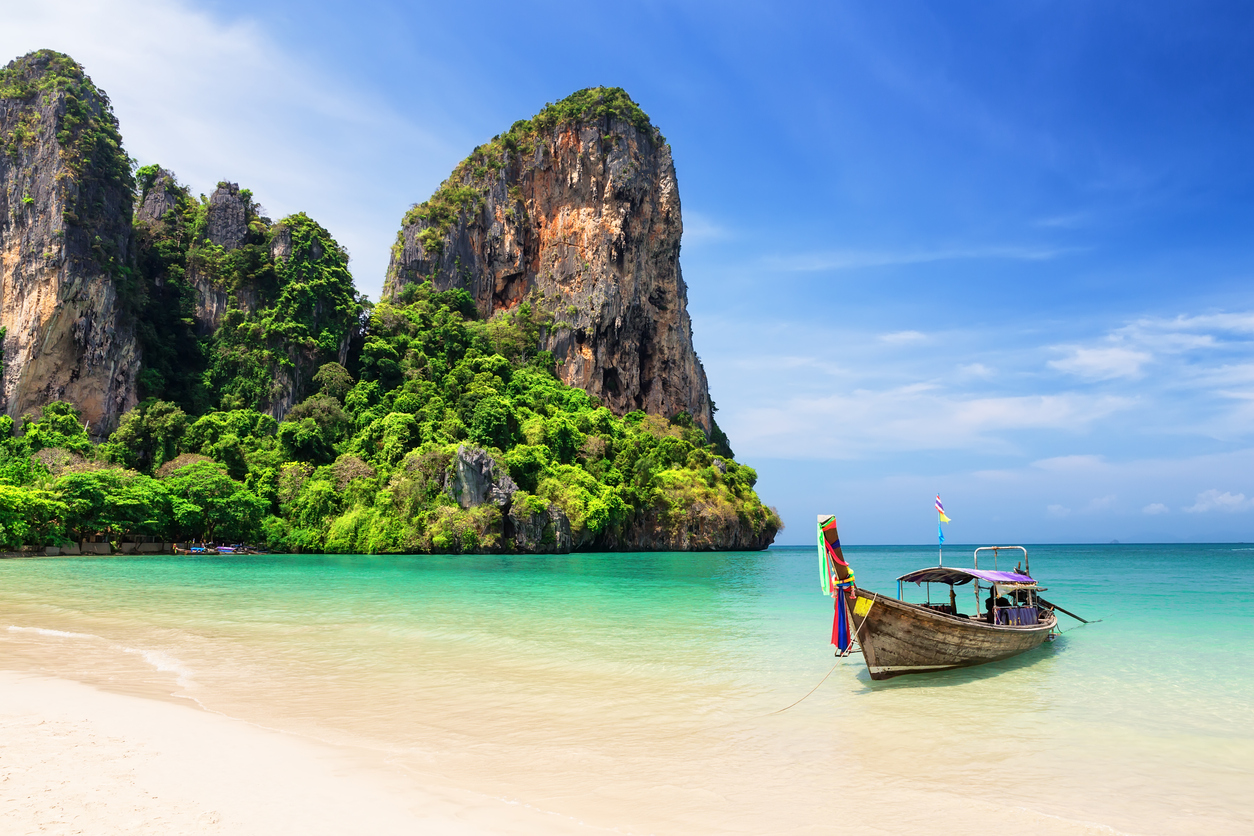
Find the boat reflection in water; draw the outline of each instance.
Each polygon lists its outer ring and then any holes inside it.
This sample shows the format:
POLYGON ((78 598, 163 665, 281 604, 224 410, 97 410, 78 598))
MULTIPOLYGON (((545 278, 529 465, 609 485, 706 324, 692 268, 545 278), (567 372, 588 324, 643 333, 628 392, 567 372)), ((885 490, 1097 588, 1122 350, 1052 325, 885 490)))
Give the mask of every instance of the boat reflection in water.
POLYGON ((872 680, 882 680, 906 674, 923 673, 977 665, 1008 658, 1039 646, 1053 635, 1058 623, 1053 608, 1038 597, 1042 589, 1029 574, 1026 549, 1020 546, 983 547, 976 550, 973 569, 939 566, 914 571, 899 577, 897 598, 857 588, 853 571, 843 557, 834 516, 818 516, 818 539, 822 587, 836 602, 832 641, 839 655, 848 655, 860 646, 872 680), (1005 550, 1022 553, 1023 565, 1010 572, 977 568, 980 552, 992 551, 994 559, 1005 550), (910 603, 903 600, 903 587, 907 582, 926 586, 926 603, 910 603), (975 599, 974 613, 966 614, 959 605, 956 588, 971 584, 975 599), (947 586, 947 596, 937 603, 932 603, 932 584, 947 586))

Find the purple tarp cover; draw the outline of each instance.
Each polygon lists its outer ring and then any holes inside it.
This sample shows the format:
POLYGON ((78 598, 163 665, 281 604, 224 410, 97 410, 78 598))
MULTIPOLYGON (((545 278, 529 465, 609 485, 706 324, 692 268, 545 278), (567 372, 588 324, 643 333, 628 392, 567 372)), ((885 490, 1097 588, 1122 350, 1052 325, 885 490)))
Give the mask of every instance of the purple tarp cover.
POLYGON ((1006 571, 970 569, 955 567, 932 567, 911 572, 898 578, 899 581, 920 583, 925 582, 951 583, 960 585, 969 582, 975 578, 995 583, 1035 583, 1034 579, 1027 575, 1006 571))

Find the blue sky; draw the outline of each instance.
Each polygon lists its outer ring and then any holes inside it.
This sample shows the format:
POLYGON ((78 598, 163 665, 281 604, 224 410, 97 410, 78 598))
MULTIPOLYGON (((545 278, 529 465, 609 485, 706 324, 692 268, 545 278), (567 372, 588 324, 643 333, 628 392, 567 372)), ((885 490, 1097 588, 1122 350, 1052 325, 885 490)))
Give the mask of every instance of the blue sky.
POLYGON ((939 491, 953 519, 949 542, 1254 540, 1254 10, 1240 3, 1069 2, 971 3, 362 3, 1 0, 0 52, 10 57, 44 46, 70 52, 111 95, 131 155, 170 167, 199 192, 226 178, 251 188, 273 216, 305 209, 349 247, 359 288, 377 298, 390 244, 406 207, 425 198, 472 147, 577 88, 600 84, 626 87, 667 136, 676 160, 686 227, 682 256, 696 343, 733 448, 760 472, 759 493, 789 524, 779 542, 810 542, 813 514, 835 512, 848 543, 924 543, 935 539, 930 497, 939 491))

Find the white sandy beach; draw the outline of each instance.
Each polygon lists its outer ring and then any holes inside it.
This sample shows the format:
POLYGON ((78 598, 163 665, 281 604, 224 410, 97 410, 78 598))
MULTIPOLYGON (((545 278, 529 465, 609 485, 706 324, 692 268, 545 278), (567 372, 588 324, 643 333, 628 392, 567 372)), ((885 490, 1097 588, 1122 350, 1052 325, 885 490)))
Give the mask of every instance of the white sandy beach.
MULTIPOLYGON (((433 834, 559 834, 620 832, 521 804, 470 793, 434 791, 389 765, 371 766, 369 755, 275 731, 178 703, 108 692, 75 682, 0 670, 0 832, 6 834, 162 834, 433 834)), ((961 833, 1008 812, 980 802, 936 795, 926 800, 918 792, 896 786, 888 794, 901 796, 893 817, 881 821, 835 814, 828 823, 787 832, 961 833)), ((1019 809, 1016 817, 1037 833, 1107 834, 1120 832, 1099 824, 1063 820, 1019 809)), ((706 832, 705 828, 679 815, 668 833, 706 832)), ((716 826, 710 832, 750 832, 716 826)))
POLYGON ((75 682, 0 671, 0 832, 7 834, 347 834, 351 833, 398 834, 560 833, 578 827, 549 815, 485 799, 455 800, 427 792, 384 770, 371 770, 348 752, 186 706, 102 691, 75 682))

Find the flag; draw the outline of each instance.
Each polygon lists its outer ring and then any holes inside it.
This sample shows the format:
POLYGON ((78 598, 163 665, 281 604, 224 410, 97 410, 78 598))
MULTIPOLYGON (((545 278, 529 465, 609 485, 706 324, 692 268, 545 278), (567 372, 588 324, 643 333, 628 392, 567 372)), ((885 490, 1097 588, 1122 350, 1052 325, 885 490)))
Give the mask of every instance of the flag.
POLYGON ((943 545, 945 541, 945 538, 942 525, 938 524, 938 532, 939 544, 943 545))
POLYGON ((946 515, 941 501, 939 495, 937 495, 935 501, 935 508, 939 516, 940 522, 952 522, 946 515))

